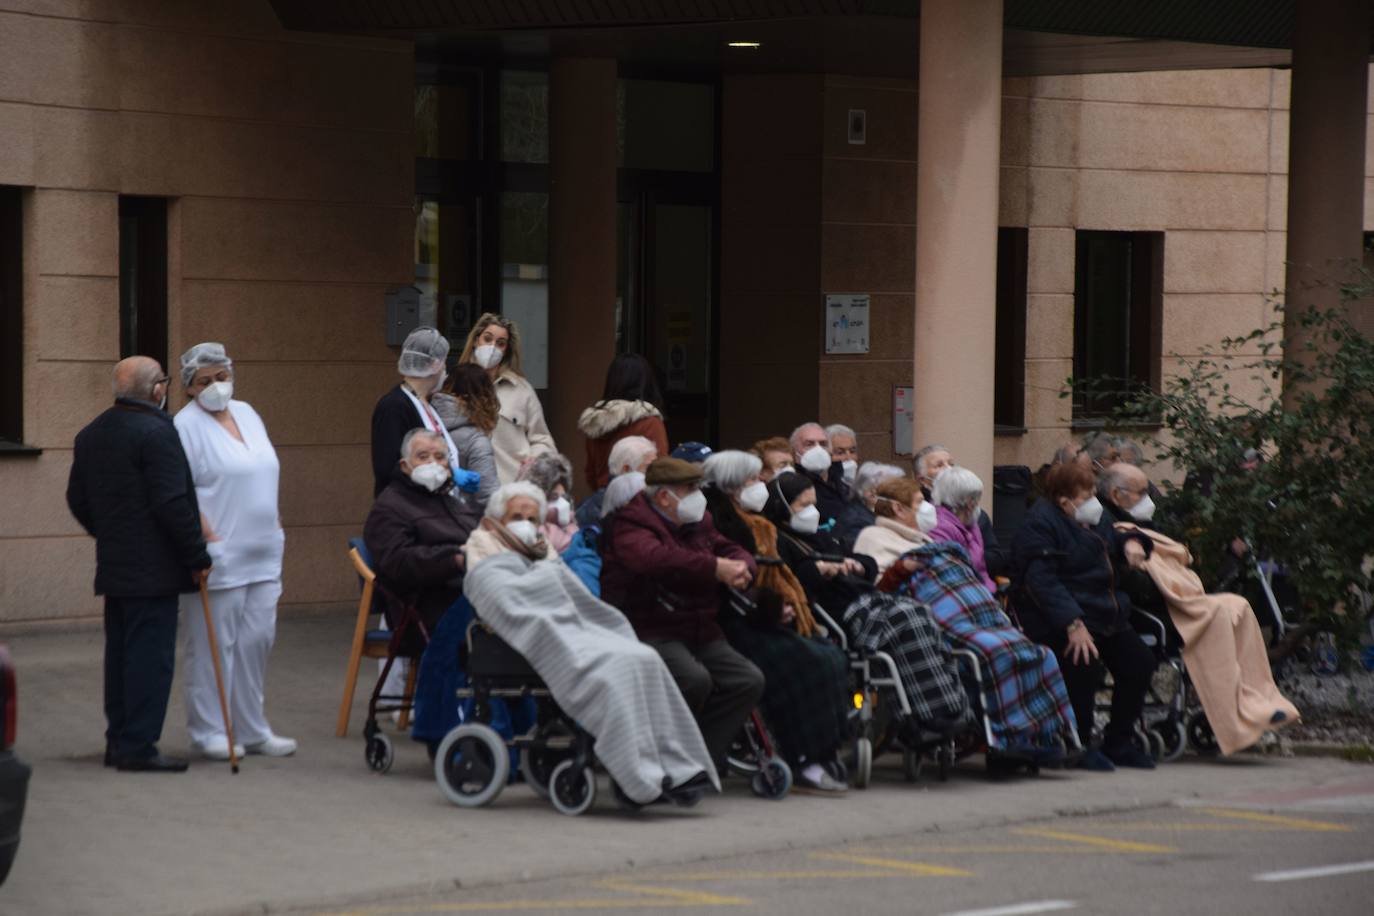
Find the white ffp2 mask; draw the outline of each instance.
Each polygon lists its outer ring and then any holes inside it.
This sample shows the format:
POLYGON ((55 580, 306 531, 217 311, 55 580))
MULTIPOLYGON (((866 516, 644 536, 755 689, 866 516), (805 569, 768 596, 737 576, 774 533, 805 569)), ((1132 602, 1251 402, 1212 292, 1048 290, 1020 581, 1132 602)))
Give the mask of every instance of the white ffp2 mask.
POLYGON ((498 365, 501 361, 503 354, 494 344, 483 344, 474 349, 473 356, 474 362, 483 369, 490 369, 498 365))
POLYGON ((204 388, 196 397, 197 402, 206 410, 215 413, 225 410, 233 396, 233 380, 219 382, 214 382, 204 388))
POLYGON ((813 534, 818 530, 820 521, 820 514, 816 506, 812 505, 806 507, 799 511, 792 514, 790 520, 790 527, 794 531, 801 534, 813 534))
POLYGON ((506 525, 507 530, 516 538, 527 546, 534 546, 540 532, 532 521, 522 519, 511 522, 506 525))
POLYGON ((449 469, 440 464, 426 463, 412 470, 410 476, 413 481, 431 492, 437 492, 449 478, 449 469))
POLYGON ((1075 518, 1078 522, 1091 526, 1096 526, 1100 520, 1103 510, 1102 504, 1096 496, 1093 496, 1077 507, 1075 511, 1075 518))
POLYGON ((767 485, 760 481, 756 481, 743 489, 739 492, 739 500, 741 507, 750 512, 756 513, 762 510, 768 499, 767 485))
POLYGON ((924 533, 928 533, 934 529, 938 523, 938 513, 935 507, 931 502, 923 501, 916 511, 916 519, 919 530, 924 533))
POLYGON ((830 466, 833 461, 828 451, 821 446, 817 445, 808 449, 800 458, 801 466, 806 470, 816 474, 824 473, 830 466))
POLYGON ((555 514, 556 523, 561 527, 567 527, 571 521, 572 515, 571 505, 565 497, 560 496, 550 503, 550 508, 555 514))
POLYGON ((677 510, 678 520, 681 524, 691 524, 699 522, 703 519, 707 508, 707 502, 703 492, 696 490, 686 496, 678 498, 677 510))

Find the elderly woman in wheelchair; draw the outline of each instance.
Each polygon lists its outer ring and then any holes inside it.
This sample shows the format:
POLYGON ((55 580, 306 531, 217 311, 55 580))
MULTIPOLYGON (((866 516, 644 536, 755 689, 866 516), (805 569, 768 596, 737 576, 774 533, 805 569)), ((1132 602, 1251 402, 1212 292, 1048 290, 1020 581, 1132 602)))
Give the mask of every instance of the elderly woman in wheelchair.
MULTIPOLYGON (((658 653, 638 640, 622 613, 593 596, 551 549, 538 528, 547 511, 543 490, 519 481, 499 488, 490 500, 480 527, 467 539, 464 592, 477 615, 468 640, 468 664, 480 720, 483 695, 515 682, 527 694, 545 691, 563 728, 564 758, 553 768, 546 786, 538 767, 527 768, 526 776, 537 791, 549 793, 558 809, 572 815, 588 808, 596 794, 591 755, 609 772, 621 802, 634 807, 663 800, 694 804, 708 788, 720 788, 717 775, 692 714, 658 653)), ((506 774, 504 742, 479 721, 461 724, 440 744, 435 774, 450 799, 460 804, 485 804, 497 795, 506 774), (474 757, 491 769, 472 780, 468 765, 474 757)), ((531 737, 522 739, 546 755, 555 744, 539 740, 548 730, 545 714, 531 737)))

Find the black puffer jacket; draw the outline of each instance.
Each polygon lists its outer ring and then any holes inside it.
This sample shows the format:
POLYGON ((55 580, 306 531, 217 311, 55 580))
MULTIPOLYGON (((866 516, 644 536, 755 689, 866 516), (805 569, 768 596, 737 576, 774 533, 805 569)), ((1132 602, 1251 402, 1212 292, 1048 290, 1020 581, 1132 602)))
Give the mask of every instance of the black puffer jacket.
POLYGON ((1049 501, 1042 498, 1028 513, 1014 544, 1014 580, 1016 587, 1016 610, 1028 636, 1040 642, 1063 631, 1073 620, 1081 618, 1094 637, 1114 633, 1129 627, 1130 600, 1121 586, 1118 567, 1124 565, 1123 546, 1127 540, 1136 539, 1149 555, 1153 546, 1149 538, 1138 534, 1125 534, 1115 531, 1111 515, 1104 511, 1099 523, 1091 528, 1082 527, 1049 501))
POLYGON ((153 403, 121 397, 77 435, 66 497, 71 513, 96 540, 95 594, 119 597, 157 597, 195 590, 191 572, 211 566, 200 524, 200 512, 190 469, 171 417, 153 403))

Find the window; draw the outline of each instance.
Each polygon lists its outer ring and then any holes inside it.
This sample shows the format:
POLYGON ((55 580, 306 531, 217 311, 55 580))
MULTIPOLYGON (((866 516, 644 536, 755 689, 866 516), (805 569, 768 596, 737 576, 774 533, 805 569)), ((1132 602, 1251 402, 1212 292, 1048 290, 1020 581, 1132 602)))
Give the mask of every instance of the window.
POLYGON ((1096 386, 1076 393, 1074 401, 1074 420, 1103 419, 1122 403, 1128 390, 1146 385, 1157 388, 1160 380, 1163 233, 1082 231, 1076 233, 1076 262, 1073 378, 1096 386))
POLYGON ((167 202, 165 198, 122 196, 119 201, 120 307, 120 358, 136 355, 151 356, 166 367, 168 358, 167 267, 167 202))
POLYGON ((22 199, 20 189, 0 186, 0 448, 17 446, 23 439, 23 406, 22 217, 22 199))
POLYGON ((1003 227, 998 230, 996 288, 994 393, 994 424, 997 432, 1014 434, 1024 432, 1026 335, 1028 229, 1019 227, 1003 227))

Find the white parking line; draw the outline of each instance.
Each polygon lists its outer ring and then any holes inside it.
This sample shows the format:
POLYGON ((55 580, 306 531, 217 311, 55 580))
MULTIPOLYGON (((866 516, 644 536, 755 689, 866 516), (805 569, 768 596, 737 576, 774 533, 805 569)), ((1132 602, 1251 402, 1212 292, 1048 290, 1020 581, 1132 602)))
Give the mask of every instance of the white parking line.
POLYGON ((1074 901, 1060 900, 1045 900, 1028 902, 984 909, 958 911, 945 914, 943 916, 1020 916, 1039 913, 1074 909, 1078 906, 1074 901))
POLYGON ((1253 880, 1267 882, 1273 882, 1299 880, 1368 871, 1374 871, 1374 860, 1367 861, 1289 870, 1260 873, 1253 876, 1253 880))

